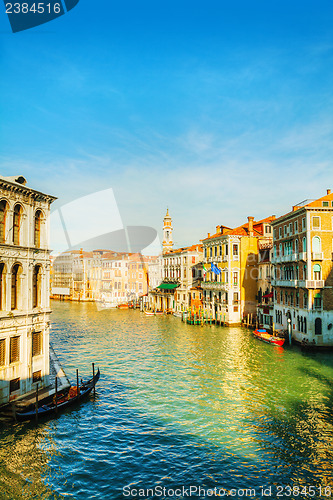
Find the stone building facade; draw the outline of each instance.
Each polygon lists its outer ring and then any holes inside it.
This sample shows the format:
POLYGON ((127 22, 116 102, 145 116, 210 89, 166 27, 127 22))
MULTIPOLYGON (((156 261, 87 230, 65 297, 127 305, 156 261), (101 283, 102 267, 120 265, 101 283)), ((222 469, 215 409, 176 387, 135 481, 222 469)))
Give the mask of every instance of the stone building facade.
POLYGON ((0 177, 0 404, 6 403, 35 389, 37 382, 41 388, 49 385, 49 317, 50 313, 49 296, 50 257, 49 244, 49 219, 50 205, 56 198, 27 187, 24 176, 10 177, 0 177))
POLYGON ((274 305, 275 327, 278 331, 291 328, 292 336, 296 341, 325 346, 333 346, 333 277, 332 273, 333 239, 333 194, 327 189, 327 194, 316 200, 306 200, 293 207, 291 211, 275 220, 273 224, 273 260, 275 267, 275 275, 272 284, 274 288, 274 305))

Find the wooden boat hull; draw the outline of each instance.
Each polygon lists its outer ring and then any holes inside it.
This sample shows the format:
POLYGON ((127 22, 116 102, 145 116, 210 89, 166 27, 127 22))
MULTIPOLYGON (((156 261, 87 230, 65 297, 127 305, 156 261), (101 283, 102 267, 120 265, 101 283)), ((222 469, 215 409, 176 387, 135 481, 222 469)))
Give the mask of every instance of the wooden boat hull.
POLYGON ((254 330, 254 335, 260 340, 267 343, 279 346, 283 345, 285 341, 286 340, 281 338, 275 337, 265 331, 267 330, 254 330))
POLYGON ((144 312, 146 316, 154 316, 154 313, 153 312, 145 311, 144 312))
MULTIPOLYGON (((55 413, 60 412, 65 409, 78 403, 84 399, 92 390, 98 381, 100 377, 100 372, 99 368, 94 377, 89 380, 85 383, 81 384, 80 389, 80 394, 76 396, 66 399, 66 393, 61 393, 58 398, 58 402, 57 407, 52 400, 48 402, 43 402, 43 400, 39 401, 40 406, 38 408, 38 418, 54 416, 55 413)), ((36 411, 34 403, 28 407, 25 411, 18 411, 16 414, 16 419, 19 421, 27 421, 32 420, 36 418, 36 411)))
POLYGON ((127 309, 129 308, 128 304, 120 304, 116 307, 118 307, 118 309, 127 309))

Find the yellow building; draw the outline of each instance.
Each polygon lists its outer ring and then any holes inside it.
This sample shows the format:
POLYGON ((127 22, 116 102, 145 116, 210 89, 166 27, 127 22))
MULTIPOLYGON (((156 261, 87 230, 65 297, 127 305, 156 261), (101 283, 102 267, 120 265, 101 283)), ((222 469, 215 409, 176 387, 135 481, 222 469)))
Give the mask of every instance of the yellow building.
POLYGON ((271 235, 271 221, 275 220, 273 216, 255 223, 253 216, 248 218, 248 223, 234 229, 224 226, 217 226, 215 235, 209 235, 203 240, 204 256, 203 261, 206 271, 204 280, 202 284, 203 290, 203 304, 205 316, 213 320, 230 325, 240 324, 242 320, 248 317, 255 322, 256 315, 259 241, 271 235))

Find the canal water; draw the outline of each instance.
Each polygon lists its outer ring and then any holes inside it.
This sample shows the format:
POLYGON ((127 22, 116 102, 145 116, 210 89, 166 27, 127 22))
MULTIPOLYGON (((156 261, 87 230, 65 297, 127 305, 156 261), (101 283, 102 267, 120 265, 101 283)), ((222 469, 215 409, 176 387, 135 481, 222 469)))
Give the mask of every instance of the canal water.
POLYGON ((258 342, 247 329, 186 325, 173 316, 149 317, 138 311, 105 310, 98 312, 94 304, 53 302, 51 340, 69 376, 74 380, 77 366, 83 379, 91 375, 91 361, 99 366, 102 374, 95 398, 61 415, 58 419, 40 423, 37 428, 31 423, 3 428, 0 433, 0 499, 59 499, 188 498, 191 490, 192 498, 204 498, 215 491, 225 497, 244 498, 327 498, 333 495, 333 352, 306 352, 295 346, 283 349, 258 342), (144 490, 156 488, 152 493, 144 490))

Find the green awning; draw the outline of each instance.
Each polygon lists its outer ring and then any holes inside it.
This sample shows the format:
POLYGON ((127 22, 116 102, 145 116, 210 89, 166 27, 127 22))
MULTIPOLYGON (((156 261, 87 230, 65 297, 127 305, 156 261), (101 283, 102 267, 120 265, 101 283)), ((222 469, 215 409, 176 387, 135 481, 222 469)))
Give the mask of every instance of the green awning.
POLYGON ((174 289, 178 287, 179 286, 180 286, 179 284, 169 283, 162 283, 156 288, 163 289, 174 289))

